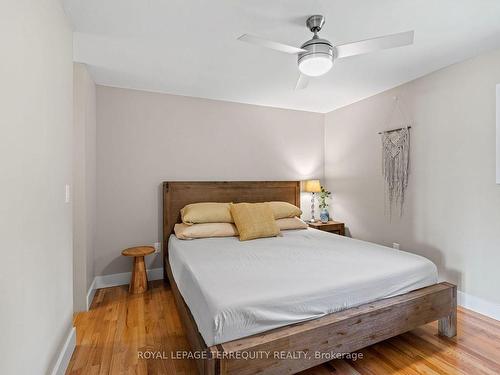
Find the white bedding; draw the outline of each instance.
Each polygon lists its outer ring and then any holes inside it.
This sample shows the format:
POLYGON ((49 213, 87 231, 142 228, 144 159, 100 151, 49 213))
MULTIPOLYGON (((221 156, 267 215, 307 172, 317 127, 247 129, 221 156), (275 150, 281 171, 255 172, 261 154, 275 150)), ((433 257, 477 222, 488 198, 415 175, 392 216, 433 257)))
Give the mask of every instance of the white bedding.
POLYGON ((178 239, 172 235, 169 240, 169 257, 173 275, 178 287, 196 322, 199 330, 208 346, 247 336, 290 324, 320 317, 327 314, 372 301, 405 293, 437 282, 437 267, 424 257, 378 245, 312 229, 283 231, 283 237, 270 238, 241 242, 235 237, 200 239, 188 241, 178 239))

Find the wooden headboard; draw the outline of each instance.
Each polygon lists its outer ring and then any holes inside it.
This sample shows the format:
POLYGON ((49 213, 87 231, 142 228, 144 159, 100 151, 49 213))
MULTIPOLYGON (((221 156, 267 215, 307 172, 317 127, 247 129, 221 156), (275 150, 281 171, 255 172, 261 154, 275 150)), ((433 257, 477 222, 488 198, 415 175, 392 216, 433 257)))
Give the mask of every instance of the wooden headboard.
POLYGON ((253 203, 271 201, 283 201, 288 202, 300 207, 300 181, 230 181, 226 182, 163 182, 163 247, 164 271, 168 261, 168 240, 173 231, 175 224, 181 222, 180 211, 187 204, 202 202, 248 202, 253 203))

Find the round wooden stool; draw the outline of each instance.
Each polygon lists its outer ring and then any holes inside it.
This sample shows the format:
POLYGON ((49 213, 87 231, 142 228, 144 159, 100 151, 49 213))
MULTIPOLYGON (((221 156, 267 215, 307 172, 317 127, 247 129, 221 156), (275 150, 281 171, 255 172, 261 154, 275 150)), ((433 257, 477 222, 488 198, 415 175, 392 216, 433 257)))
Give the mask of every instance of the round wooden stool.
POLYGON ((130 257, 134 257, 134 262, 132 274, 130 283, 129 288, 129 292, 132 294, 142 293, 148 290, 148 282, 144 259, 144 256, 154 253, 155 249, 151 246, 139 246, 126 249, 122 251, 122 255, 130 257))

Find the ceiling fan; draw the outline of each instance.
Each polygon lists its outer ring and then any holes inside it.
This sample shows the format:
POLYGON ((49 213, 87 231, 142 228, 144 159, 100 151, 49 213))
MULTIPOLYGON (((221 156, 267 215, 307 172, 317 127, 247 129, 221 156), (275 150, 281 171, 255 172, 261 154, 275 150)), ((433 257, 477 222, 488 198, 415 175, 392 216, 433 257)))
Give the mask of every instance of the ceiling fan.
POLYGON ((298 55, 298 66, 300 73, 295 89, 302 89, 306 87, 308 83, 309 77, 316 77, 326 74, 332 67, 334 60, 341 58, 363 54, 385 49, 403 46, 412 44, 414 39, 414 31, 410 31, 378 37, 369 39, 335 46, 329 41, 318 36, 319 32, 325 24, 325 17, 321 15, 313 15, 308 18, 306 22, 307 28, 314 34, 312 38, 304 43, 298 48, 281 43, 268 40, 255 36, 247 34, 241 35, 238 40, 260 45, 272 49, 282 52, 298 55))

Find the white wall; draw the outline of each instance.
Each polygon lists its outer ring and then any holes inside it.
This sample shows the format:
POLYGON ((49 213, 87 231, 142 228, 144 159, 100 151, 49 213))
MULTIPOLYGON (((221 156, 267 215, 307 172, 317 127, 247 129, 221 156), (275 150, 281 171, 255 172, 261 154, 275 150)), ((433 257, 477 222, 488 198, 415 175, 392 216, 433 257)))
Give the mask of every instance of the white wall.
POLYGON ((500 185, 500 83, 496 85, 496 183, 500 185))
POLYGON ((426 256, 438 264, 441 278, 457 283, 461 291, 492 302, 500 303, 498 266, 500 262, 500 186, 495 184, 495 85, 500 82, 500 50, 444 69, 391 90, 327 114, 325 122, 325 174, 328 186, 333 191, 333 208, 335 217, 345 221, 353 237, 392 246, 392 242, 399 242, 403 248, 426 256), (414 126, 411 130, 411 172, 404 218, 395 217, 391 223, 384 214, 384 187, 381 172, 381 143, 378 131, 400 126, 400 118, 395 114, 392 122, 387 123, 395 95, 401 98, 402 105, 414 120, 414 126))
POLYGON ((0 122, 1 136, 0 159, 0 230, 2 262, 0 273, 0 374, 43 374, 50 370, 72 325, 72 204, 65 204, 65 184, 71 184, 72 144, 72 33, 64 14, 60 0, 20 0, 0 3, 0 43, 1 47, 0 80, 0 122))
MULTIPOLYGON (((319 178, 323 176, 324 117, 320 114, 177 96, 97 86, 97 241, 95 255, 95 273, 100 275, 131 271, 130 261, 119 254, 126 247, 142 244, 150 244, 161 240, 161 182, 167 180, 294 180, 315 177, 319 178)), ((151 267, 161 267, 160 256, 156 257, 151 267)), ((307 196, 305 200, 304 211, 308 214, 307 196)), ((148 256, 150 263, 156 256, 148 256)))
POLYGON ((84 64, 74 64, 74 95, 73 99, 74 105, 73 160, 73 252, 74 259, 73 268, 74 311, 84 311, 87 307, 87 292, 94 278, 94 253, 96 229, 96 103, 96 87, 84 64))

